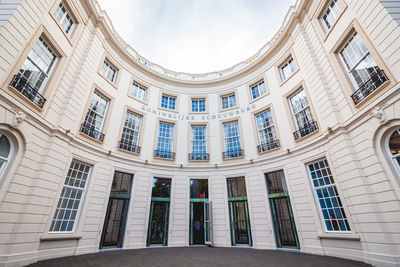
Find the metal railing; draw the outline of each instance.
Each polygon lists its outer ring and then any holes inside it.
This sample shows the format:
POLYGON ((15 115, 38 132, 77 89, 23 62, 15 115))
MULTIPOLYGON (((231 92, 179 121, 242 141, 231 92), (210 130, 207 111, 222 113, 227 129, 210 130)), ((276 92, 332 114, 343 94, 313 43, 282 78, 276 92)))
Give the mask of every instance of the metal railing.
POLYGON ((129 141, 125 140, 120 140, 119 143, 119 148, 126 151, 131 152, 138 153, 139 155, 141 148, 141 147, 130 143, 129 141))
POLYGON ((278 139, 276 139, 269 141, 269 142, 258 145, 257 148, 258 152, 263 152, 277 148, 280 146, 279 141, 278 139))
POLYGON ((234 158, 242 157, 244 155, 243 153, 243 149, 238 149, 240 150, 231 151, 227 151, 222 153, 223 157, 223 159, 227 159, 234 158))
POLYGON ((93 138, 101 142, 103 142, 104 138, 105 135, 102 133, 94 129, 94 126, 83 123, 81 126, 80 132, 93 138))
POLYGON ((16 75, 14 75, 13 79, 10 84, 10 85, 39 107, 42 108, 46 100, 39 92, 30 85, 27 79, 20 74, 16 75))
POLYGON ((154 156, 155 158, 170 159, 175 159, 175 153, 173 152, 167 151, 155 150, 154 152, 154 156))
POLYGON ((359 103, 374 91, 385 82, 389 80, 384 71, 379 69, 376 73, 357 90, 351 96, 355 104, 359 103))
POLYGON ((189 160, 209 160, 209 154, 207 153, 189 153, 189 157, 188 155, 189 160))
POLYGON ((318 125, 316 121, 311 121, 313 122, 309 122, 303 125, 305 126, 301 128, 293 133, 294 135, 295 140, 297 140, 301 138, 318 130, 318 125))

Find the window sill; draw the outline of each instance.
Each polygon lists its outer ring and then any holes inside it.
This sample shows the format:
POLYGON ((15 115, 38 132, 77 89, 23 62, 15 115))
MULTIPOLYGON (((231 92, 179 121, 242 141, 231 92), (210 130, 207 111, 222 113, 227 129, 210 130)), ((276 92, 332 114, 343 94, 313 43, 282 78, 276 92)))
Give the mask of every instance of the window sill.
POLYGON ((71 240, 78 240, 82 238, 82 235, 72 234, 67 233, 65 234, 58 234, 60 233, 52 234, 51 233, 44 235, 40 236, 40 241, 54 241, 71 240))
POLYGON ((178 114, 179 113, 177 109, 172 109, 164 108, 160 106, 159 105, 159 110, 164 111, 176 113, 178 114))
POLYGON ((85 134, 80 131, 79 132, 79 136, 80 136, 87 140, 88 141, 94 142, 94 143, 102 145, 103 143, 103 141, 100 141, 90 136, 85 134))
POLYGON ((236 109, 238 109, 240 107, 236 105, 236 106, 224 109, 221 108, 219 111, 220 113, 230 111, 236 109))
POLYGON ((341 240, 358 241, 360 241, 360 236, 355 234, 350 234, 352 233, 347 234, 343 233, 339 234, 334 233, 330 234, 331 233, 327 233, 319 235, 318 236, 319 239, 324 239, 341 240))
POLYGON ((249 104, 251 104, 263 98, 264 98, 269 95, 269 91, 266 92, 266 93, 254 99, 253 100, 252 96, 250 92, 250 99, 249 104))
POLYGON ((258 152, 257 151, 258 155, 262 156, 260 155, 268 154, 268 153, 276 151, 281 149, 281 146, 279 146, 277 147, 269 150, 258 152))
POLYGON ((358 109, 364 105, 365 104, 370 102, 374 97, 375 96, 385 88, 389 86, 391 84, 391 80, 390 79, 386 81, 383 84, 377 88, 371 93, 358 103, 356 104, 355 105, 353 101, 353 103, 355 108, 358 109))
POLYGON ((120 152, 126 153, 130 155, 140 156, 140 152, 135 152, 127 150, 122 149, 118 147, 117 146, 117 150, 120 152))
MULTIPOLYGON (((40 107, 27 98, 27 97, 17 90, 17 89, 10 85, 8 85, 8 88, 11 93, 15 95, 19 99, 28 105, 34 108, 36 111, 41 112, 43 111, 43 108, 40 107)), ((43 107, 47 104, 45 103, 44 103, 43 107)))
POLYGON ((312 137, 313 136, 318 134, 316 133, 320 133, 320 129, 318 128, 317 130, 302 137, 298 139, 295 139, 295 143, 300 143, 305 140, 312 137))
POLYGON ((98 73, 105 81, 111 85, 116 89, 118 89, 118 87, 116 83, 118 79, 118 77, 120 74, 119 68, 117 71, 117 76, 114 82, 110 81, 107 77, 104 76, 102 72, 98 71, 98 73))
POLYGON ((143 104, 148 105, 148 98, 146 95, 146 99, 145 101, 134 96, 130 95, 130 92, 128 92, 128 97, 133 99, 143 104))
MULTIPOLYGON (((296 70, 284 80, 281 79, 281 81, 279 85, 279 87, 281 87, 289 80, 294 76, 295 76, 296 73, 299 72, 299 68, 296 68, 296 70)), ((278 68, 278 70, 280 76, 280 71, 278 68)))

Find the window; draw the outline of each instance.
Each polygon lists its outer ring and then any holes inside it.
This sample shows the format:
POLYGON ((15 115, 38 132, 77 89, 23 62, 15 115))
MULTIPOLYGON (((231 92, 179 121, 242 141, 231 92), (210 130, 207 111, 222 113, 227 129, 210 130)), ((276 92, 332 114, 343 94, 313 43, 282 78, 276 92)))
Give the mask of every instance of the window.
POLYGON ((43 37, 40 37, 26 59, 17 75, 15 75, 10 85, 16 89, 39 107, 43 107, 44 103, 46 100, 41 94, 48 79, 57 61, 57 56, 46 42, 43 37))
POLYGON ((226 109, 231 108, 236 106, 236 101, 235 94, 229 94, 231 95, 223 96, 221 98, 221 103, 222 109, 226 109))
POLYGON ((266 88, 265 83, 266 82, 262 81, 256 84, 251 87, 251 91, 252 99, 255 99, 267 93, 267 89, 266 88))
POLYGON ((280 70, 281 77, 282 81, 286 80, 289 76, 295 72, 296 68, 294 61, 292 57, 290 57, 285 63, 281 65, 280 70))
POLYGON ((311 180, 314 188, 315 196, 317 199, 324 223, 327 231, 350 231, 350 227, 344 211, 343 206, 338 193, 329 165, 326 159, 325 159, 309 164, 308 165, 308 169, 311 180))
POLYGON ((2 133, 0 133, 0 181, 1 179, 3 174, 8 164, 9 163, 13 153, 13 148, 12 144, 8 138, 2 133))
POLYGON ((204 99, 192 99, 192 112, 205 112, 206 110, 206 100, 204 99))
POLYGON ((81 126, 81 132, 97 140, 102 142, 104 138, 104 134, 102 132, 107 111, 109 103, 110 102, 95 91, 90 103, 88 111, 86 115, 84 123, 81 126))
POLYGON ((140 153, 140 147, 138 146, 141 127, 142 121, 142 116, 140 116, 128 111, 126 115, 125 123, 124 126, 119 148, 130 152, 140 153))
POLYGON ((208 199, 208 180, 206 179, 190 179, 190 198, 193 199, 208 199))
POLYGON ((224 141, 225 151, 223 154, 223 159, 235 158, 243 156, 243 151, 241 147, 239 131, 238 121, 233 121, 235 122, 224 123, 223 126, 224 141))
POLYGON ((191 152, 189 155, 189 159, 192 160, 208 160, 207 145, 207 134, 206 129, 207 129, 205 125, 200 125, 198 126, 192 126, 191 129, 191 152))
POLYGON ((160 158, 171 159, 175 159, 175 153, 173 152, 174 140, 174 126, 176 125, 170 123, 160 122, 159 125, 159 130, 157 147, 155 153, 155 157, 160 158))
POLYGON ((74 227, 81 208, 85 192, 86 191, 91 169, 88 165, 79 162, 74 159, 71 163, 57 206, 50 228, 50 232, 70 232, 74 231, 74 227))
POLYGON ((102 70, 102 74, 110 81, 113 83, 115 82, 117 77, 118 71, 113 65, 106 60, 105 60, 103 64, 102 70))
POLYGON ((162 95, 161 107, 166 109, 175 110, 176 108, 176 97, 169 96, 165 95, 162 95))
POLYGON ((389 154, 395 167, 398 172, 399 176, 400 174, 400 129, 396 129, 390 137, 388 142, 387 143, 389 151, 389 154))
POLYGON ((65 32, 70 36, 73 31, 75 24, 70 12, 62 1, 61 1, 57 8, 56 9, 54 14, 56 18, 65 32))
POLYGON ((339 52, 339 56, 353 85, 356 90, 352 97, 355 104, 359 103, 381 85, 388 79, 383 70, 380 69, 365 45, 357 33, 358 32, 354 32, 345 43, 339 52))
POLYGON ((132 96, 143 101, 146 101, 147 91, 148 90, 144 87, 134 82, 133 83, 131 89, 131 96, 132 96))
POLYGON ((301 89, 291 97, 289 99, 290 106, 295 124, 296 130, 294 133, 294 136, 296 140, 301 138, 317 130, 318 129, 317 124, 313 119, 312 113, 308 103, 307 98, 303 89, 301 89))
POLYGON ((262 152, 270 150, 279 147, 279 143, 276 137, 275 131, 272 118, 271 115, 271 110, 267 110, 257 115, 256 116, 256 122, 260 145, 258 147, 258 152, 262 152))
POLYGON ((335 22, 338 17, 339 16, 342 9, 337 0, 332 0, 329 4, 325 10, 325 11, 320 19, 323 26, 326 31, 328 31, 332 26, 335 22))

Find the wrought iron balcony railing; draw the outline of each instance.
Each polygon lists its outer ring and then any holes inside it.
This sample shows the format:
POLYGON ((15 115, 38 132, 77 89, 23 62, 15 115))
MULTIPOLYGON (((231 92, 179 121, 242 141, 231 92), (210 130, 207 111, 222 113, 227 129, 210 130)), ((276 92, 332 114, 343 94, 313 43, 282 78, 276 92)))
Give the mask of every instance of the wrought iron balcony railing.
POLYGON ((140 154, 141 147, 133 144, 127 140, 123 140, 122 138, 119 143, 119 148, 126 151, 140 154))
POLYGON ((263 152, 274 149, 278 147, 279 147, 279 140, 277 139, 270 141, 266 143, 261 144, 257 146, 258 152, 263 152))
POLYGON ((104 138, 105 135, 102 133, 94 129, 94 126, 83 123, 80 130, 83 134, 87 135, 101 142, 103 142, 104 138))
POLYGON ((209 154, 207 153, 189 153, 189 160, 202 160, 204 161, 209 160, 209 154))
POLYGON ((295 140, 297 140, 301 138, 318 130, 318 126, 316 121, 314 121, 304 124, 304 127, 301 128, 293 133, 295 138, 295 140))
POLYGON ((223 152, 223 159, 238 158, 243 156, 244 155, 243 153, 243 149, 237 149, 239 150, 229 151, 223 152))
POLYGON ((155 158, 170 159, 175 159, 175 153, 173 152, 167 151, 155 150, 154 152, 154 156, 155 158))
POLYGON ((359 103, 374 91, 385 82, 389 80, 384 71, 379 69, 376 73, 375 75, 371 76, 371 78, 367 81, 356 91, 351 96, 355 104, 359 103))
POLYGON ((27 79, 20 74, 16 75, 14 75, 13 79, 10 84, 10 85, 39 107, 42 108, 46 100, 41 94, 30 85, 27 79))

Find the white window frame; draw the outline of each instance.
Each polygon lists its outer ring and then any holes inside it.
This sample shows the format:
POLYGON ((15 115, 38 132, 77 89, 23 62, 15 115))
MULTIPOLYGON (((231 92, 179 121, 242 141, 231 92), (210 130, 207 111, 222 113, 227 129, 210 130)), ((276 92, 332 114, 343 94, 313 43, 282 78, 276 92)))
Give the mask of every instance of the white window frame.
POLYGON ((0 131, 0 137, 4 136, 8 141, 10 145, 10 149, 7 158, 0 156, 0 160, 4 162, 2 164, 0 167, 0 183, 3 178, 3 175, 9 164, 12 157, 13 157, 14 153, 14 144, 12 140, 8 135, 4 134, 4 132, 0 131))
POLYGON ((223 110, 232 108, 237 106, 236 95, 235 93, 230 93, 232 94, 225 95, 220 97, 221 105, 221 109, 223 110), (227 107, 224 107, 224 100, 222 99, 227 99, 227 107))
POLYGON ((161 108, 166 109, 172 110, 176 110, 177 108, 177 98, 178 97, 165 94, 162 94, 161 98, 161 102, 160 104, 161 108), (167 98, 167 102, 166 107, 163 107, 163 99, 164 97, 167 98), (174 99, 175 103, 174 101, 174 106, 172 109, 171 100, 172 99, 174 99))
POLYGON ((400 158, 400 153, 398 153, 394 155, 392 153, 389 146, 390 137, 397 131, 399 134, 400 136, 400 128, 398 128, 395 130, 390 132, 387 137, 385 141, 385 147, 388 155, 391 160, 392 165, 393 164, 396 171, 398 175, 398 178, 400 178, 400 165, 397 161, 396 158, 400 158))
POLYGON ((177 126, 173 123, 162 121, 160 121, 159 124, 157 139, 157 143, 156 150, 164 152, 173 153, 174 151, 175 130, 175 126, 177 126), (172 125, 172 136, 165 137, 161 136, 160 135, 161 128, 161 124, 167 124, 172 125), (160 143, 160 139, 163 139, 168 140, 168 144, 170 141, 171 145, 171 151, 161 150, 159 148, 160 143))
MULTIPOLYGON (((81 210, 82 209, 86 194, 89 182, 91 177, 93 166, 89 164, 82 162, 79 160, 73 159, 71 162, 69 169, 68 167, 68 172, 64 181, 64 182, 61 193, 60 194, 58 199, 59 201, 62 196, 62 192, 64 191, 64 188, 68 188, 76 190, 80 190, 82 193, 79 203, 78 209, 76 211, 76 215, 72 229, 69 231, 52 231, 51 229, 53 225, 53 221, 55 220, 56 215, 58 215, 57 210, 59 205, 57 204, 53 217, 51 221, 49 233, 73 233, 75 230, 79 221, 81 210), (66 185, 67 180, 69 177, 69 173, 71 169, 71 165, 74 163, 75 164, 80 164, 90 168, 87 174, 87 177, 84 188, 74 187, 75 186, 66 185)), ((62 202, 58 203, 61 205, 62 202)), ((60 221, 63 222, 63 220, 60 221)))
POLYGON ((259 139, 259 145, 261 146, 277 140, 275 129, 274 122, 273 123, 272 113, 271 109, 267 109, 255 115, 256 124, 257 128, 257 131, 259 139), (260 128, 258 122, 257 117, 268 112, 269 112, 269 120, 270 124, 269 126, 260 128), (271 132, 273 136, 272 139, 267 139, 265 144, 264 142, 263 144, 261 134, 265 129, 271 129, 271 132))
POLYGON ((85 118, 83 124, 86 126, 91 125, 89 126, 93 126, 93 130, 94 130, 100 133, 103 133, 103 129, 108 110, 110 104, 110 100, 105 97, 100 93, 98 91, 94 91, 94 92, 90 101, 87 113, 86 112, 85 118), (104 99, 106 102, 106 107, 104 111, 104 114, 100 114, 100 113, 92 109, 91 104, 93 100, 93 98, 97 95, 100 99, 104 99), (97 128, 99 129, 94 128, 97 126, 94 124, 92 124, 94 118, 101 118, 101 122, 99 127, 97 128), (92 122, 87 122, 87 118, 88 118, 90 112, 92 112, 96 115, 98 115, 96 117, 92 117, 92 122))
POLYGON ((201 113, 202 112, 206 112, 207 108, 206 107, 206 99, 204 98, 192 98, 191 101, 191 112, 201 113), (197 101, 197 111, 193 110, 193 102, 196 101, 197 101), (200 110, 200 101, 204 101, 204 110, 200 110))
POLYGON ((136 98, 144 102, 146 101, 147 97, 147 88, 134 81, 132 84, 131 88, 130 93, 131 96, 136 98))
POLYGON ((289 78, 296 70, 296 65, 293 57, 291 55, 284 63, 280 65, 279 70, 281 77, 282 81, 283 81, 289 78), (288 72, 284 70, 289 70, 288 72))
POLYGON ((267 91, 266 84, 264 80, 262 80, 254 84, 250 87, 250 92, 252 99, 253 100, 259 98, 267 93, 267 91), (257 98, 253 93, 253 88, 257 88, 254 90, 257 90, 258 94, 257 98))
POLYGON ((117 80, 118 73, 118 69, 107 59, 105 59, 103 63, 102 69, 102 73, 106 79, 113 83, 117 80), (110 74, 114 76, 110 77, 109 76, 110 74), (114 74, 111 73, 114 72, 114 74))
MULTIPOLYGON (((231 121, 223 123, 223 133, 225 158, 227 159, 232 158, 237 158, 235 157, 229 157, 225 156, 228 155, 225 153, 241 151, 243 155, 243 148, 241 142, 240 134, 239 121, 237 120, 234 121, 231 121), (227 124, 235 124, 237 128, 237 131, 238 135, 234 136, 228 136, 228 133, 225 133, 225 125, 229 125, 227 124), (239 147, 235 150, 228 150, 227 144, 231 143, 226 141, 230 139, 236 139, 237 138, 239 147)), ((242 154, 240 157, 243 156, 242 154)))
POLYGON ((334 233, 351 233, 351 229, 350 222, 347 215, 347 211, 346 211, 342 200, 339 201, 342 203, 341 209, 342 208, 344 212, 345 221, 346 220, 349 227, 349 230, 328 230, 325 221, 326 220, 323 214, 322 208, 320 203, 320 199, 317 194, 317 189, 324 188, 335 187, 337 191, 337 197, 340 199, 339 191, 335 182, 331 168, 331 166, 328 161, 326 157, 307 163, 306 166, 307 173, 310 181, 314 197, 314 199, 316 203, 325 232, 334 233), (333 183, 327 185, 315 187, 314 184, 309 166, 310 165, 321 162, 322 161, 326 161, 330 170, 333 179, 333 183))
POLYGON ((127 138, 127 136, 131 137, 136 135, 130 135, 124 132, 127 131, 135 132, 137 133, 136 142, 129 144, 125 143, 125 144, 138 147, 139 146, 139 142, 143 120, 143 116, 128 110, 126 113, 124 125, 121 136, 121 141, 124 140, 129 139, 133 140, 133 138, 127 138), (128 116, 130 116, 130 115, 136 118, 135 119, 139 118, 140 119, 139 124, 137 128, 139 128, 137 130, 127 126, 128 116))
POLYGON ((303 112, 307 113, 305 112, 308 108, 311 118, 311 122, 309 119, 307 122, 309 124, 313 122, 314 122, 314 120, 310 105, 306 94, 304 90, 304 88, 300 88, 300 89, 290 96, 288 100, 289 100, 289 104, 293 119, 295 124, 296 130, 300 130, 301 128, 297 119, 296 115, 303 112), (291 99, 300 93, 301 92, 303 92, 304 93, 305 99, 307 102, 307 106, 302 108, 302 109, 295 113, 292 105, 291 99))
POLYGON ((320 21, 324 28, 327 33, 332 27, 338 18, 341 12, 342 12, 342 8, 338 0, 331 0, 327 6, 324 10, 321 17, 320 16, 320 21), (329 14, 331 14, 333 19, 333 20, 329 26, 327 23, 327 19, 326 21, 325 17, 328 18, 329 14), (333 2, 333 6, 332 4, 333 2))
POLYGON ((61 27, 68 36, 71 36, 75 28, 76 23, 74 17, 73 19, 72 13, 68 8, 64 1, 60 1, 60 2, 55 11, 54 10, 54 15, 61 27), (71 23, 64 25, 64 23, 66 20, 71 23), (62 12, 62 14, 61 18, 58 17, 58 13, 59 14, 62 12), (71 26, 68 31, 68 27, 70 24, 71 26), (64 7, 65 11, 64 13, 62 10, 64 7), (70 18, 69 20, 67 17, 68 15, 70 18), (65 27, 66 25, 67 27, 67 28, 65 27))
POLYGON ((190 149, 191 153, 208 153, 207 146, 207 125, 192 125, 190 126, 191 130, 191 136, 190 143, 191 141, 190 149), (197 128, 195 127, 204 127, 205 134, 204 135, 204 139, 200 140, 198 140, 194 139, 193 134, 193 128, 197 128), (194 152, 193 149, 194 146, 193 145, 197 142, 199 143, 204 142, 205 150, 204 152, 194 152))

